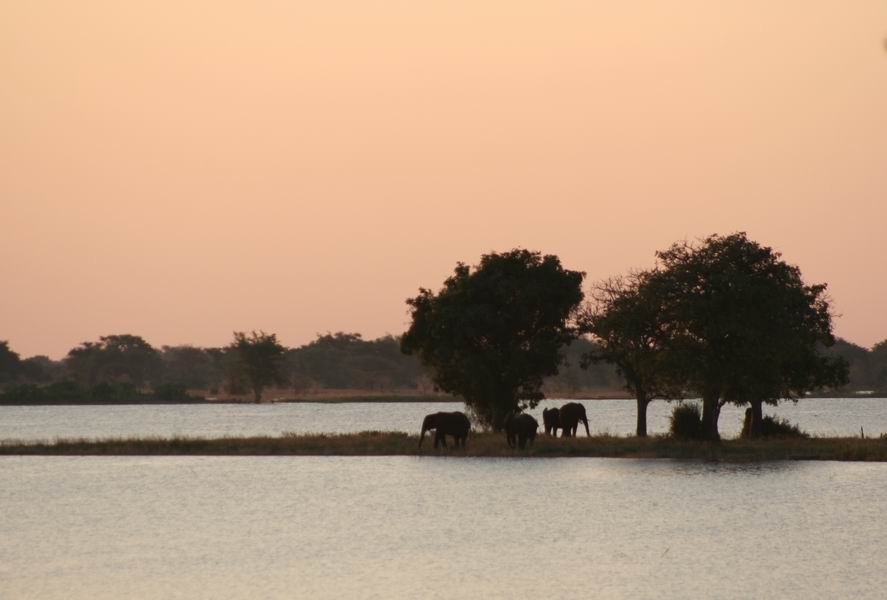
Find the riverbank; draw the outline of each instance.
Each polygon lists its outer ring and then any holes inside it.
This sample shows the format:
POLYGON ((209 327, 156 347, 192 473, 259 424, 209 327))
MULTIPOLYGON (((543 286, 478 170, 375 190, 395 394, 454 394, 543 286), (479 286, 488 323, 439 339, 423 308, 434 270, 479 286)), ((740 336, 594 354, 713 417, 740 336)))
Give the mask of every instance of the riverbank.
POLYGON ((135 456, 167 456, 190 455, 222 456, 394 456, 507 457, 590 457, 691 459, 722 462, 753 462, 783 460, 887 461, 887 438, 828 438, 747 440, 724 440, 718 443, 673 440, 662 436, 646 438, 599 436, 570 439, 538 437, 535 444, 523 451, 508 448, 502 435, 486 433, 472 434, 465 449, 451 448, 434 450, 432 437, 427 435, 422 447, 418 448, 418 436, 395 432, 363 432, 356 434, 330 435, 285 435, 278 437, 202 438, 134 438, 61 440, 41 443, 7 441, 0 443, 0 455, 135 456))

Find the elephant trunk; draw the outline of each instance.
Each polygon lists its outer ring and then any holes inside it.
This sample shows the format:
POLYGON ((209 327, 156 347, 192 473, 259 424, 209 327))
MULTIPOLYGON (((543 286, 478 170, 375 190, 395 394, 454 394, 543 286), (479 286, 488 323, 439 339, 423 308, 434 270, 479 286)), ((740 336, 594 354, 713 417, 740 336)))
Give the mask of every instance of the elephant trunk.
POLYGON ((421 432, 418 447, 420 447, 421 448, 425 433, 426 433, 427 429, 423 426, 421 430, 421 432))
POLYGON ((588 422, 587 418, 583 418, 583 422, 586 430, 587 436, 588 437, 590 437, 590 434, 588 422))

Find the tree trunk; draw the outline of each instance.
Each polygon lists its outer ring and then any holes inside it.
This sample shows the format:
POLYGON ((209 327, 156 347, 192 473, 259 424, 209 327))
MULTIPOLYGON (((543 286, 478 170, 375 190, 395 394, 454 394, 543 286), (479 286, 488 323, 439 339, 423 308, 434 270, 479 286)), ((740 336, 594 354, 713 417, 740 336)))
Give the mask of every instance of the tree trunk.
POLYGON ((763 436, 763 412, 762 408, 763 404, 762 400, 750 401, 751 409, 751 413, 748 434, 749 438, 759 438, 763 436))
POLYGON ((636 389, 637 412, 636 433, 636 437, 647 437, 647 409, 649 401, 644 390, 636 389))
POLYGON ((261 401, 262 388, 258 386, 254 386, 254 393, 255 403, 260 403, 261 401))
POLYGON ((703 438, 710 440, 719 440, 718 423, 719 413, 720 409, 719 400, 720 395, 719 391, 708 391, 703 396, 703 407, 702 424, 703 438))

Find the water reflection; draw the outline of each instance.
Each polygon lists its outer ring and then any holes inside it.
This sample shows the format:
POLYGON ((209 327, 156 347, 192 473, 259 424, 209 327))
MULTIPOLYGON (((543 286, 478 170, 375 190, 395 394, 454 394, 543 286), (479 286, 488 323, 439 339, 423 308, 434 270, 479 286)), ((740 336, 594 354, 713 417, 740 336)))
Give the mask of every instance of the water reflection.
POLYGON ((421 457, 265 457, 89 458, 13 457, 0 460, 0 597, 38 598, 294 598, 525 597, 694 597, 741 598, 880 597, 887 582, 882 498, 887 494, 887 464, 775 463, 748 465, 718 465, 678 461, 584 459, 456 459, 421 457))

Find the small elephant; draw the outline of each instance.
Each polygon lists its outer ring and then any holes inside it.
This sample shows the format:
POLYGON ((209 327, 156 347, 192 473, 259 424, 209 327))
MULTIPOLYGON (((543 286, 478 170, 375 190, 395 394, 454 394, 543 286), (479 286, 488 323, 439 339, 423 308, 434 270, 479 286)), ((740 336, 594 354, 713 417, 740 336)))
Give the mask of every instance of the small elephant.
POLYGON ((580 421, 584 424, 588 438, 590 434, 588 422, 584 405, 574 402, 570 402, 565 404, 560 408, 559 417, 562 430, 562 437, 575 437, 578 429, 578 425, 580 421))
POLYGON ((533 445, 538 427, 538 422, 531 415, 524 413, 518 413, 508 417, 505 424, 506 437, 508 445, 513 448, 516 442, 518 448, 525 449, 528 440, 532 446, 533 445))
POLYGON ((464 448, 470 429, 470 422, 467 416, 461 412, 437 412, 426 416, 423 420, 419 443, 419 447, 421 447, 426 431, 435 430, 434 445, 435 449, 440 445, 447 447, 445 436, 449 435, 453 437, 455 442, 456 448, 460 446, 464 448))
POLYGON ((557 437, 557 429, 561 427, 560 422, 560 412, 558 408, 543 409, 543 419, 545 434, 557 437))

